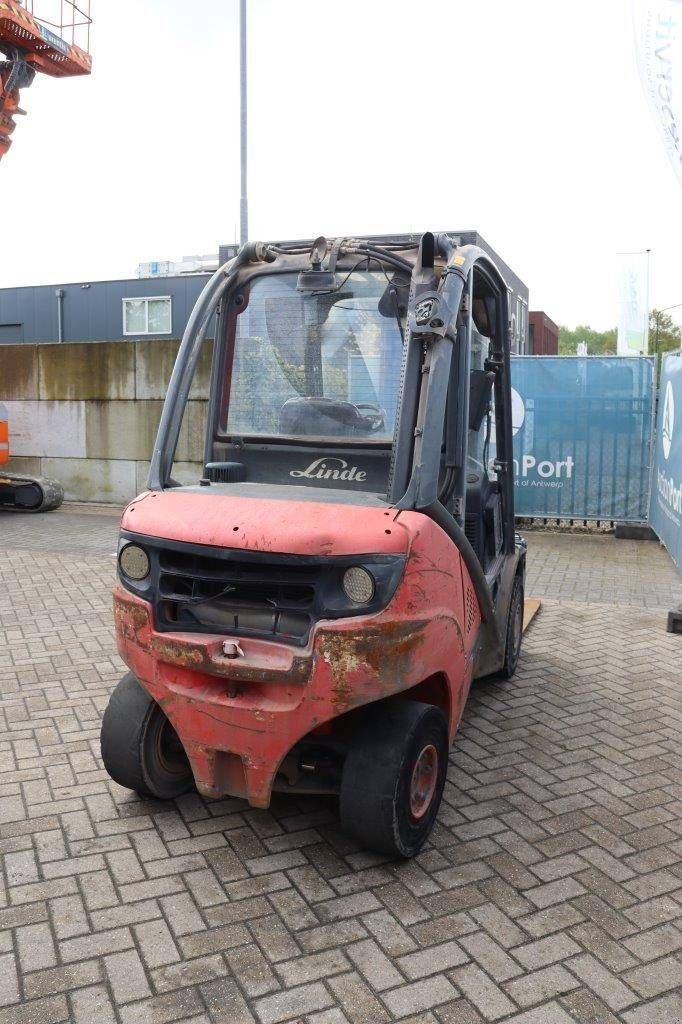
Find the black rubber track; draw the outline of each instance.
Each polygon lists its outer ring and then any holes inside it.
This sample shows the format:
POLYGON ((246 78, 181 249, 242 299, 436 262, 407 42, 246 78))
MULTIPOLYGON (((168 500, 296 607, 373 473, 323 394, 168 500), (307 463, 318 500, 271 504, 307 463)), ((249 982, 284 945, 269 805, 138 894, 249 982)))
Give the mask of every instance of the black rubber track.
POLYGON ((58 482, 48 478, 26 476, 13 473, 5 473, 0 470, 0 510, 6 510, 33 513, 51 511, 60 507, 64 499, 63 488, 58 482))

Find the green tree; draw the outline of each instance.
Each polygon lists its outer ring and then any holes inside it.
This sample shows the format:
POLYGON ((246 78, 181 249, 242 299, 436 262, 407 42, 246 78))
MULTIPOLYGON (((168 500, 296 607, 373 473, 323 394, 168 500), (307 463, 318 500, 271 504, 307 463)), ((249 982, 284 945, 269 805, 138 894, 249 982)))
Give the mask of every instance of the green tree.
POLYGON ((649 350, 650 354, 662 353, 668 351, 672 351, 682 348, 682 332, 679 326, 675 324, 669 313, 655 309, 650 311, 649 326, 649 350))
MULTIPOLYGON (((579 342, 586 342, 588 355, 604 355, 617 354, 617 330, 613 328, 605 331, 597 331, 587 325, 580 325, 573 330, 561 325, 559 329, 559 355, 576 355, 579 342)), ((673 320, 669 313, 653 309, 649 315, 649 355, 682 348, 682 330, 673 320)))
POLYGON ((560 326, 558 350, 560 355, 576 355, 578 344, 584 341, 587 345, 587 354, 592 355, 616 354, 616 328, 600 332, 586 325, 580 325, 572 330, 564 326, 560 326))

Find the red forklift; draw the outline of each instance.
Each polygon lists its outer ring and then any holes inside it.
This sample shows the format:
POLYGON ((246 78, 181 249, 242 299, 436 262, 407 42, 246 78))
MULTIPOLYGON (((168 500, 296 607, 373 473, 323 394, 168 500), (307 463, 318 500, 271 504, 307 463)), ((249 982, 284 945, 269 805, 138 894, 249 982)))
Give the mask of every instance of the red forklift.
POLYGON ((117 684, 104 715, 101 738, 103 761, 113 780, 145 796, 173 799, 194 786, 206 797, 240 796, 256 807, 268 807, 273 792, 337 795, 342 828, 364 845, 391 856, 411 857, 420 849, 435 822, 446 778, 448 756, 473 678, 514 675, 522 638, 526 547, 514 529, 509 321, 506 284, 488 253, 442 232, 273 244, 248 243, 209 280, 187 324, 164 404, 147 489, 127 507, 121 525, 114 609, 118 650, 131 671, 117 684), (174 476, 175 454, 199 358, 212 345, 203 476, 182 486, 174 476))

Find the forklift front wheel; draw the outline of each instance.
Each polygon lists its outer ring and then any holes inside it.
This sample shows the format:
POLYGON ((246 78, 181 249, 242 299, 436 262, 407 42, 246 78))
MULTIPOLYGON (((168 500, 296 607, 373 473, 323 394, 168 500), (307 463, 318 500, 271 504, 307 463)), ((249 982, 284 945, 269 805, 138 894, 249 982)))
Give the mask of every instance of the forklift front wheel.
POLYGON ((501 673, 502 678, 509 680, 515 673, 518 664, 523 634, 524 600, 524 590, 522 578, 517 575, 514 581, 509 607, 505 647, 505 657, 501 673))
POLYGON ((345 761, 340 788, 340 817, 343 830, 371 849, 394 856, 412 857, 419 851, 431 830, 440 805, 447 771, 449 747, 447 721, 442 711, 434 706, 406 700, 395 700, 368 710, 353 738, 353 742, 345 761))
POLYGON ((175 731, 160 707, 147 693, 132 673, 127 673, 120 680, 111 696, 103 717, 101 732, 101 752, 105 768, 113 780, 143 796, 163 799, 172 799, 188 791, 193 786, 193 777, 187 757, 175 731))

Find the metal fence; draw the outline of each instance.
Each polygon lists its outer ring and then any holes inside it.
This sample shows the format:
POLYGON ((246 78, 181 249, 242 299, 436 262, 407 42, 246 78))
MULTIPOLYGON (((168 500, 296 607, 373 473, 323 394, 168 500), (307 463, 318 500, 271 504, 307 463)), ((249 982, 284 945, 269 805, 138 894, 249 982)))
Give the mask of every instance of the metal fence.
POLYGON ((654 360, 647 357, 535 357, 512 357, 516 515, 527 517, 594 520, 644 521, 647 517, 651 477, 654 394, 654 360))

